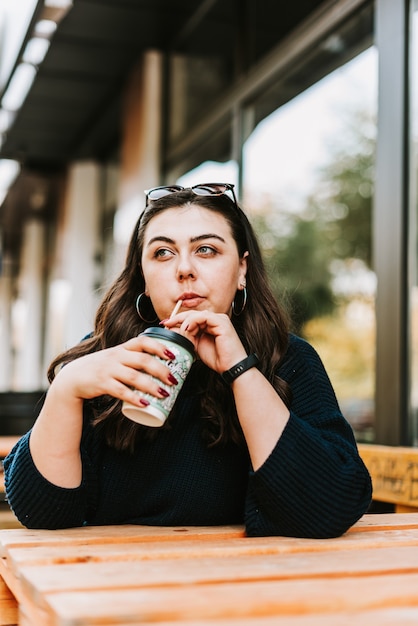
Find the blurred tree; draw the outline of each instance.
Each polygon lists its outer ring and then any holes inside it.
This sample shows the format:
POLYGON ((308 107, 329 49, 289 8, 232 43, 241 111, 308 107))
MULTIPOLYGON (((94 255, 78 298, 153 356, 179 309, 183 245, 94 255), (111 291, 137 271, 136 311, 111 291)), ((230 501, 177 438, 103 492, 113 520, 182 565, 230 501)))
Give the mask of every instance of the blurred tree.
POLYGON ((276 234, 272 238, 266 217, 259 217, 255 225, 257 230, 261 237, 267 268, 276 297, 281 300, 290 312, 295 332, 302 333, 303 325, 312 318, 328 314, 334 309, 335 301, 331 286, 330 259, 332 251, 324 233, 324 226, 321 220, 305 219, 298 216, 293 216, 288 219, 293 221, 292 233, 283 238, 276 234), (264 245, 266 238, 262 236, 267 230, 269 234, 268 240, 270 244, 268 248, 264 245))
POLYGON ((321 211, 329 222, 328 237, 333 243, 334 258, 346 259, 353 258, 362 260, 368 267, 372 268, 372 252, 371 239, 372 217, 372 202, 374 182, 375 139, 376 123, 372 118, 364 113, 358 112, 352 117, 349 139, 346 145, 338 147, 331 162, 323 169, 321 177, 322 181, 320 192, 315 194, 311 201, 320 205, 321 211))
POLYGON ((344 136, 344 143, 335 150, 328 165, 322 169, 318 186, 308 199, 304 211, 298 214, 281 212, 279 217, 276 209, 255 219, 255 228, 260 236, 268 270, 276 296, 287 305, 295 325, 294 330, 303 335, 303 327, 310 319, 330 314, 339 302, 333 291, 331 263, 336 259, 361 259, 370 269, 371 265, 371 221, 375 140, 374 135, 375 123, 364 114, 358 113, 353 117, 349 136, 344 136))

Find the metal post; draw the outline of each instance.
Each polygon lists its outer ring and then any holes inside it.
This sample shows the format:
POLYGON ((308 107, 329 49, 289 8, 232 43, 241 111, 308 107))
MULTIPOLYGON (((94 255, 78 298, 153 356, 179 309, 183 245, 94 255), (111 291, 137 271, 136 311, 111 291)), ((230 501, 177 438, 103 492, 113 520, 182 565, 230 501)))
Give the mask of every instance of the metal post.
POLYGON ((409 90, 408 77, 408 4, 408 0, 376 0, 376 40, 379 57, 378 132, 376 159, 376 179, 373 234, 374 266, 378 280, 376 308, 376 418, 375 431, 377 443, 393 445, 408 444, 408 412, 409 384, 408 317, 407 313, 408 285, 407 267, 408 191, 409 154, 408 139, 409 90))

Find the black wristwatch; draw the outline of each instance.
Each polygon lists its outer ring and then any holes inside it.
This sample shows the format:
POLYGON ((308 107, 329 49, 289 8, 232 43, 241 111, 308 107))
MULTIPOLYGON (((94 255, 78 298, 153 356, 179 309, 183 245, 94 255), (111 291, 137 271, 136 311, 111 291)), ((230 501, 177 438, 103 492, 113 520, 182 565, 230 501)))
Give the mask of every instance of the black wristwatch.
POLYGON ((236 364, 236 365, 222 373, 221 376, 224 382, 230 384, 237 378, 242 374, 253 367, 257 366, 259 364, 259 360, 256 354, 254 353, 242 360, 236 364))

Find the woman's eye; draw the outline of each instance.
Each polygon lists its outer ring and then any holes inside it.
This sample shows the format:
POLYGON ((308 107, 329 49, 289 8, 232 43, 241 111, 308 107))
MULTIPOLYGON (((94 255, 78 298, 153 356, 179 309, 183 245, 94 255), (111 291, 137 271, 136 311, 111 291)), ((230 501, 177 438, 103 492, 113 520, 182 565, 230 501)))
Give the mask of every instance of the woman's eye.
POLYGON ((171 255, 172 254, 170 250, 166 249, 159 249, 155 251, 154 256, 154 257, 159 258, 163 258, 171 255))
POLYGON ((216 250, 212 247, 207 245, 203 245, 199 247, 197 251, 199 254, 208 255, 212 255, 216 254, 216 250))

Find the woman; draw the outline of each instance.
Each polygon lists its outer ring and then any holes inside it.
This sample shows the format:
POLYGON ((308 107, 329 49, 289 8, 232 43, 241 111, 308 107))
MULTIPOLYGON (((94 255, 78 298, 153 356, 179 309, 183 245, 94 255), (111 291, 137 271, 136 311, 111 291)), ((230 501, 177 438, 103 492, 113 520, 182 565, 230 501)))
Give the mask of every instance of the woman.
POLYGON ((248 536, 281 535, 324 538, 341 535, 367 510, 371 499, 371 479, 358 454, 352 430, 342 415, 320 358, 308 343, 288 333, 286 321, 270 290, 255 234, 237 203, 232 185, 215 183, 184 189, 177 186, 157 188, 147 192, 147 205, 134 230, 128 250, 125 268, 107 293, 97 313, 93 334, 54 360, 49 370, 50 388, 34 428, 22 438, 4 462, 7 498, 21 523, 32 528, 58 528, 90 524, 207 525, 244 523, 248 536), (193 341, 197 358, 165 425, 157 429, 138 425, 121 414, 122 401, 144 406, 134 389, 162 398, 176 382, 165 362, 174 357, 164 345, 150 337, 137 336, 142 330, 160 323, 193 341), (177 300, 182 299, 180 311, 168 320, 177 300))

